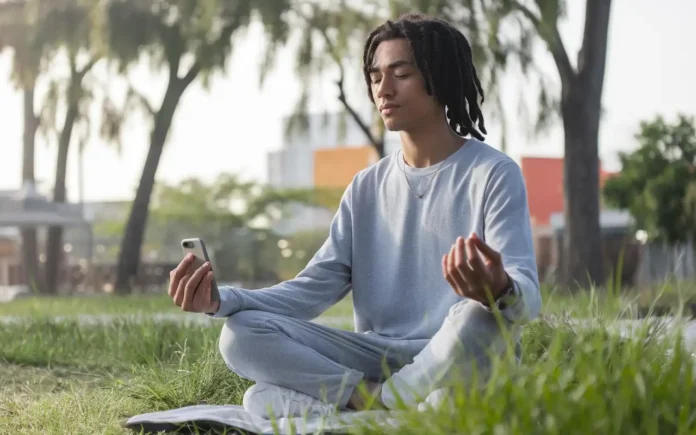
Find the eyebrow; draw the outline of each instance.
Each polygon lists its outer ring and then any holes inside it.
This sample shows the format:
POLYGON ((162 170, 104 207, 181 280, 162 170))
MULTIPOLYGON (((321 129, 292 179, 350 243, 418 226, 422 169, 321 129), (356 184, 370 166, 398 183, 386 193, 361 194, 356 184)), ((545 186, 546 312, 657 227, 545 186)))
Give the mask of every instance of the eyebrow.
MULTIPOLYGON (((414 65, 414 63, 410 61, 404 60, 398 60, 396 61, 391 63, 385 68, 389 69, 393 69, 398 68, 398 67, 407 65, 410 66, 414 65)), ((372 66, 368 69, 368 73, 374 73, 379 72, 379 68, 376 67, 376 66, 372 66)))

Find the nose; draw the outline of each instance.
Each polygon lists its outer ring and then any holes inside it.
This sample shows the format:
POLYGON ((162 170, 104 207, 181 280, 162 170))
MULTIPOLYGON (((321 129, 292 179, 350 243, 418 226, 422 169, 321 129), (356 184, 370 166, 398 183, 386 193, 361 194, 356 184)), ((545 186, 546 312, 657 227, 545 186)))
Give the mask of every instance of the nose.
POLYGON ((378 85, 376 96, 380 99, 387 97, 393 97, 394 93, 394 89, 392 81, 386 74, 381 80, 378 85))

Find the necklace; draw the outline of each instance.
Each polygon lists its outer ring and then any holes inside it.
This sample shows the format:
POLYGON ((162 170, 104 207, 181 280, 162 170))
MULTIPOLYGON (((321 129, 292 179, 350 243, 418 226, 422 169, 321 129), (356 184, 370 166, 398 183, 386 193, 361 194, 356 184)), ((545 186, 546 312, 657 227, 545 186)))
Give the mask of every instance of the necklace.
MULTIPOLYGON (((432 181, 442 168, 444 164, 447 159, 443 160, 439 165, 436 171, 431 175, 429 180, 424 190, 421 194, 416 193, 411 184, 405 171, 398 162, 404 158, 401 155, 401 150, 399 150, 399 157, 397 161, 397 165, 402 172, 409 188, 414 195, 419 199, 422 199, 427 192, 432 181)), ((404 163, 405 166, 405 160, 404 163)))

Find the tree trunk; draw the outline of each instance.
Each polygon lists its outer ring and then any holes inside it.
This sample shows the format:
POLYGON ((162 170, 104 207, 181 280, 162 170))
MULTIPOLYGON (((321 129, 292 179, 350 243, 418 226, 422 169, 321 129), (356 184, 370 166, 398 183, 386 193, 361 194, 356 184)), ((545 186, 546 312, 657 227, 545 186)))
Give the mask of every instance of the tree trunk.
POLYGON ((583 45, 578 60, 578 73, 565 81, 561 103, 565 138, 564 180, 565 194, 565 234, 564 241, 565 259, 564 275, 567 285, 583 287, 601 284, 604 278, 602 241, 600 221, 600 200, 598 142, 602 94, 604 80, 611 0, 587 0, 583 45))
MULTIPOLYGON (((69 153, 69 149, 73 128, 78 115, 78 108, 76 103, 69 105, 66 115, 62 131, 59 139, 58 151, 55 175, 53 201, 57 204, 62 204, 66 202, 66 186, 67 164, 69 153)), ((51 226, 48 230, 47 246, 46 251, 46 288, 49 293, 53 294, 57 293, 61 284, 59 277, 63 264, 64 257, 63 252, 63 226, 51 226)))
MULTIPOLYGON (((23 187, 34 186, 35 182, 35 137, 38 126, 38 121, 35 114, 34 101, 35 82, 33 81, 25 86, 24 91, 24 118, 22 176, 22 181, 23 187)), ((45 291, 44 281, 39 262, 37 229, 34 227, 21 227, 22 258, 24 266, 25 279, 27 284, 33 291, 41 293, 45 291)))
POLYGON ((601 231, 599 219, 599 173, 597 128, 598 124, 598 114, 588 110, 581 96, 562 103, 565 139, 564 184, 565 190, 564 275, 566 284, 572 287, 577 286, 583 288, 591 284, 598 284, 603 278, 603 261, 601 243, 601 231))
POLYGON ((134 279, 137 277, 141 254, 141 248, 143 243, 149 212, 149 205, 155 182, 156 174, 168 133, 179 101, 186 86, 179 80, 170 80, 160 110, 156 113, 154 126, 151 136, 151 143, 125 230, 120 249, 115 287, 117 293, 126 294, 131 292, 134 279))

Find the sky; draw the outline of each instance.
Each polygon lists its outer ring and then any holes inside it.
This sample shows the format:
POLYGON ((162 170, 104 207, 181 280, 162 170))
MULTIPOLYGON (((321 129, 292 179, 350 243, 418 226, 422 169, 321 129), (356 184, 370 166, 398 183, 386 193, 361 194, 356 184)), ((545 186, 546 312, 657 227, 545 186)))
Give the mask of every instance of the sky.
MULTIPOLYGON (((157 174, 157 179, 171 183, 187 177, 198 177, 209 181, 221 172, 235 172, 248 179, 266 182, 266 154, 283 144, 283 118, 291 113, 299 94, 299 83, 294 73, 294 56, 291 48, 282 50, 263 87, 258 86, 258 57, 264 47, 260 29, 253 27, 237 37, 226 72, 215 76, 206 90, 198 81, 188 89, 181 100, 157 174)), ((678 112, 696 116, 696 56, 688 54, 696 40, 696 0, 613 0, 603 100, 605 111, 600 134, 600 153, 605 169, 620 170, 616 153, 633 149, 639 122, 662 115, 671 121, 678 112)), ((88 143, 84 156, 85 201, 132 200, 144 164, 149 138, 149 124, 143 114, 135 112, 127 123, 120 151, 95 136, 88 143)), ((18 189, 21 181, 22 95, 10 80, 11 54, 5 51, 0 57, 0 190, 18 189)), ((505 78, 501 93, 510 124, 507 153, 516 159, 528 155, 562 157, 563 139, 560 122, 545 136, 529 136, 525 118, 517 113, 520 93, 533 100, 535 85, 512 73, 505 78)), ((560 32, 573 62, 580 47, 584 22, 584 1, 573 0, 560 32)), ((51 188, 54 172, 56 146, 38 137, 36 155, 36 175, 42 193, 51 188)), ((340 110, 332 74, 314 82, 309 111, 340 110)), ((166 83, 163 75, 153 74, 144 63, 131 74, 131 82, 155 104, 160 100, 166 83)), ((77 149, 74 145, 68 164, 68 198, 76 202, 78 180, 77 149)), ((363 107, 369 103, 359 75, 355 73, 348 88, 349 101, 363 107)), ((546 73, 547 80, 559 83, 551 57, 540 46, 534 60, 546 73)), ((115 96, 123 92, 122 81, 110 78, 102 67, 94 72, 115 96)), ((496 122, 488 122, 487 143, 500 149, 501 134, 496 122)), ((484 116, 491 117, 491 108, 484 105, 484 116)), ((45 83, 40 83, 39 94, 45 90, 45 83)))

